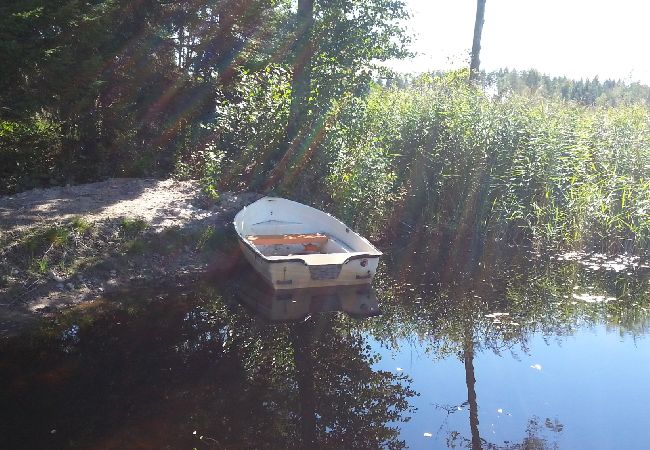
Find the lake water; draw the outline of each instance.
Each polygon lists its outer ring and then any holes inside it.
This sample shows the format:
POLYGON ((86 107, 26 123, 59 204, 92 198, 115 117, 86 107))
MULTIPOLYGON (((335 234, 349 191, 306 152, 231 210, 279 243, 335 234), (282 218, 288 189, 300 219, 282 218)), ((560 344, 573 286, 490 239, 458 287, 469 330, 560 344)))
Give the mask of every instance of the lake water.
POLYGON ((495 258, 475 266, 443 266, 418 259, 416 254, 388 253, 372 290, 360 288, 272 293, 246 268, 229 280, 173 289, 150 289, 125 292, 114 298, 101 299, 62 316, 25 335, 0 342, 0 448, 24 449, 85 448, 341 448, 646 449, 650 440, 650 339, 649 267, 640 260, 625 256, 610 258, 599 255, 569 254, 546 258, 532 254, 515 259, 495 258))

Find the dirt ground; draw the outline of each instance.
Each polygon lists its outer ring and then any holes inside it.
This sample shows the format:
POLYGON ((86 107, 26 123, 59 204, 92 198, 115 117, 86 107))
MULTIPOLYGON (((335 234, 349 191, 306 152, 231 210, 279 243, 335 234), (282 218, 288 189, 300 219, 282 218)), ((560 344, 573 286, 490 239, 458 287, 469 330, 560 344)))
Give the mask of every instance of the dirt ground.
MULTIPOLYGON (((106 181, 82 185, 44 189, 35 189, 11 196, 0 197, 0 231, 5 232, 23 231, 31 227, 60 222, 80 216, 94 222, 119 217, 140 218, 150 223, 152 227, 158 230, 175 226, 195 225, 199 222, 214 215, 215 211, 202 196, 197 181, 189 181, 138 179, 111 179, 106 181)), ((240 202, 236 195, 225 193, 217 211, 240 202)))
POLYGON ((0 337, 18 333, 42 317, 54 314, 63 309, 102 298, 113 292, 141 284, 190 282, 210 270, 230 264, 233 239, 228 234, 228 227, 237 211, 262 196, 255 193, 223 193, 217 201, 206 198, 196 181, 140 179, 111 179, 106 181, 82 185, 32 190, 10 196, 0 197, 0 337))

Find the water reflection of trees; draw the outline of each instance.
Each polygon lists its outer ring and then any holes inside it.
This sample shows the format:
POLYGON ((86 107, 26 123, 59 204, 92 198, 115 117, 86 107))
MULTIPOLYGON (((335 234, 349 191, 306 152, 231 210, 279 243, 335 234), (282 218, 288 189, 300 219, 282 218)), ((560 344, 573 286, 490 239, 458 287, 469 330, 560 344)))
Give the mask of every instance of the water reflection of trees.
MULTIPOLYGON (((129 307, 61 319, 62 323, 23 338, 4 342, 0 351, 4 355, 0 370, 1 421, 3 427, 0 448, 40 448, 91 447, 114 448, 296 448, 301 447, 356 448, 403 447, 396 424, 405 419, 409 397, 414 395, 404 377, 372 369, 372 357, 359 334, 352 331, 347 319, 331 314, 299 324, 269 324, 256 319, 240 307, 222 300, 215 291, 180 293, 147 303, 146 308, 139 309, 140 299, 132 299, 129 307)), ((155 299, 157 292, 146 296, 155 299)))
MULTIPOLYGON (((301 398, 302 420, 313 424, 316 429, 310 436, 321 448, 401 448, 404 444, 399 438, 399 431, 396 427, 387 425, 409 420, 402 414, 409 409, 408 398, 415 394, 407 387, 405 375, 394 375, 388 372, 373 370, 369 362, 369 353, 361 336, 352 334, 332 315, 291 326, 290 336, 295 356, 300 397, 313 390, 313 399, 301 398)), ((312 433, 310 429, 304 433, 312 433)))
POLYGON ((469 415, 469 438, 456 431, 449 431, 448 447, 479 449, 545 449, 554 446, 541 434, 561 432, 563 425, 546 419, 542 427, 538 418, 530 418, 525 438, 521 443, 492 444, 481 437, 479 431, 478 400, 475 387, 474 356, 483 351, 491 351, 498 354, 519 348, 526 352, 531 338, 539 332, 547 338, 560 339, 582 327, 600 325, 634 335, 647 334, 650 315, 647 272, 637 271, 622 273, 603 270, 585 270, 585 266, 574 262, 563 262, 539 255, 518 255, 514 258, 485 258, 479 261, 431 261, 423 251, 408 248, 391 260, 377 278, 384 315, 381 321, 369 322, 368 332, 387 345, 397 349, 401 342, 410 342, 415 338, 434 358, 455 355, 464 363, 469 415))
POLYGON ((550 442, 542 435, 548 433, 558 433, 562 431, 563 425, 556 421, 552 421, 548 418, 542 421, 539 417, 533 417, 528 420, 525 432, 525 436, 520 443, 514 443, 494 444, 481 439, 478 446, 474 446, 476 442, 473 434, 471 440, 465 437, 460 433, 456 431, 450 433, 446 442, 448 448, 478 448, 484 450, 558 450, 558 443, 550 442))
POLYGON ((449 263, 429 260, 422 251, 415 251, 415 255, 391 259, 377 278, 383 316, 381 321, 371 322, 373 335, 386 342, 395 345, 400 340, 416 337, 427 342, 430 349, 441 355, 456 353, 462 346, 467 320, 472 323, 473 332, 482 346, 496 352, 519 346, 525 350, 532 333, 539 333, 550 338, 573 334, 579 327, 604 325, 623 334, 642 335, 647 333, 650 327, 650 277, 647 269, 632 268, 621 272, 590 270, 579 263, 553 260, 536 254, 518 255, 512 258, 492 258, 488 256, 477 262, 449 263))
POLYGON ((59 318, 57 323, 37 333, 0 343, 0 448, 131 448, 137 446, 153 448, 275 448, 279 447, 376 448, 401 448, 398 423, 407 419, 409 398, 414 394, 404 377, 373 369, 374 359, 363 338, 364 330, 389 345, 418 338, 436 358, 455 354, 465 364, 470 416, 469 436, 450 429, 448 446, 515 449, 549 448, 542 432, 560 432, 561 426, 551 430, 546 421, 531 418, 524 442, 497 446, 479 435, 478 414, 481 399, 476 394, 472 380, 481 381, 473 366, 474 357, 482 351, 505 352, 521 347, 525 352, 533 332, 559 338, 586 324, 602 324, 633 335, 646 334, 650 309, 647 278, 621 273, 587 271, 573 263, 523 264, 525 260, 481 262, 472 273, 456 276, 452 270, 432 272, 424 255, 400 260, 377 278, 383 317, 360 322, 335 314, 313 317, 299 324, 270 324, 253 317, 227 295, 205 287, 193 292, 125 294, 120 308, 107 308, 108 304, 96 303, 97 310, 59 318), (618 299, 601 303, 576 301, 577 285, 618 299))

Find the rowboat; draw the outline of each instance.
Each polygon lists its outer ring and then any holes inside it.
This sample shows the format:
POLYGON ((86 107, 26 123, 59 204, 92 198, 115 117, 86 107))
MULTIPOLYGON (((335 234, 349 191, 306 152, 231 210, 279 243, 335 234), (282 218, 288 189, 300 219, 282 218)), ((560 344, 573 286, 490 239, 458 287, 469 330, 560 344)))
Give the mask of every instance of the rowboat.
POLYGON ((289 289, 345 285, 369 284, 375 274, 381 252, 365 239, 336 218, 322 211, 294 201, 276 197, 264 197, 242 209, 235 217, 233 222, 239 241, 240 247, 246 259, 265 281, 276 289, 289 289))

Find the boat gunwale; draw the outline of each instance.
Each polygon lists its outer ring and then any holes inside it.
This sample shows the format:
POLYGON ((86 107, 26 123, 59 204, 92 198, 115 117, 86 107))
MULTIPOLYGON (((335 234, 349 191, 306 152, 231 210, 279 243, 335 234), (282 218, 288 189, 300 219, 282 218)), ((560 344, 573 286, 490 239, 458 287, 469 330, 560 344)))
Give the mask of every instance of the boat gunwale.
MULTIPOLYGON (((373 248, 375 252, 354 252, 340 264, 343 265, 353 260, 362 259, 379 258, 383 253, 375 247, 372 243, 334 216, 326 212, 310 206, 291 200, 278 197, 270 197, 266 196, 261 198, 240 210, 233 219, 232 224, 239 241, 246 245, 255 255, 260 257, 267 263, 277 263, 300 262, 307 266, 314 265, 308 263, 304 258, 287 256, 286 259, 270 259, 265 255, 254 245, 245 238, 240 232, 237 227, 237 217, 248 208, 265 199, 281 200, 295 203, 303 207, 311 209, 326 215, 343 226, 373 248)), ((333 255, 346 254, 341 251, 336 253, 330 253, 333 255)))

